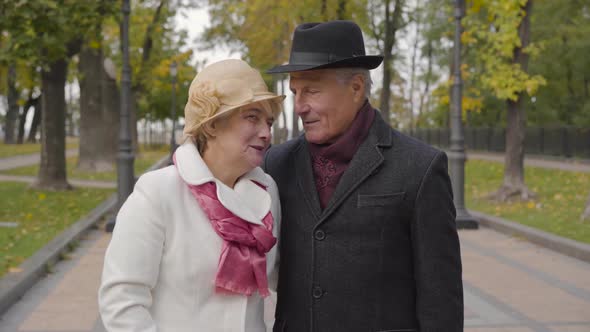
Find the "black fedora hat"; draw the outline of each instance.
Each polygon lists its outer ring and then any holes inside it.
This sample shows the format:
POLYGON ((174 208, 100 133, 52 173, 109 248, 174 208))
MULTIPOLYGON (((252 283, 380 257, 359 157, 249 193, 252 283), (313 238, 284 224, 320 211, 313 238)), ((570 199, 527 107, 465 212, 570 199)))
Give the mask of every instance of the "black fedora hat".
POLYGON ((366 55, 363 37, 361 30, 357 24, 351 21, 340 20, 321 23, 305 23, 297 26, 294 32, 289 63, 273 67, 266 73, 281 73, 330 68, 357 67, 373 69, 379 66, 383 60, 383 56, 377 55, 366 55))

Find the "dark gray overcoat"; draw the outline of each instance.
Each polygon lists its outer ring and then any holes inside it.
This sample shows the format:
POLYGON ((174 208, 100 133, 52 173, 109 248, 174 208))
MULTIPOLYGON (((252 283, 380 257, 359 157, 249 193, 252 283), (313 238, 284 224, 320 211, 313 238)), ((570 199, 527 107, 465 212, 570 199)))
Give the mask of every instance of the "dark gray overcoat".
POLYGON ((303 332, 388 331, 452 332, 463 331, 463 301, 460 250, 455 221, 455 212, 445 153, 392 129, 377 112, 368 136, 354 156, 325 209, 321 210, 313 176, 310 156, 304 136, 268 150, 263 168, 277 181, 281 200, 282 218, 279 244, 280 262, 275 331, 303 332))

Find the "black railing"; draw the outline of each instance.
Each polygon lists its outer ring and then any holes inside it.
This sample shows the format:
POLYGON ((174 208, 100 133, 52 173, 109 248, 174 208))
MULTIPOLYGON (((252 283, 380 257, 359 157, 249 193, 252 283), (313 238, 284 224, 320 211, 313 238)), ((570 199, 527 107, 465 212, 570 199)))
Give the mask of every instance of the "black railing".
MULTIPOLYGON (((527 127, 525 134, 525 151, 527 154, 565 157, 590 158, 590 128, 562 127, 527 127)), ((505 145, 506 129, 495 127, 466 127, 464 132, 466 148, 473 151, 505 152, 505 145)), ((406 130, 403 132, 430 144, 444 149, 448 148, 449 144, 450 130, 447 128, 418 128, 411 130, 406 130)))

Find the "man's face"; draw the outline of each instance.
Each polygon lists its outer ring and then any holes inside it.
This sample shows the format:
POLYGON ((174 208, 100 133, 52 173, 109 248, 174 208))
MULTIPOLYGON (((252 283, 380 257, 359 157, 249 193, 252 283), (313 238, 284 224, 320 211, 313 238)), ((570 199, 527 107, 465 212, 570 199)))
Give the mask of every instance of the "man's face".
POLYGON ((308 142, 316 144, 332 143, 350 127, 358 110, 364 101, 364 82, 356 76, 348 82, 342 82, 338 80, 334 69, 310 70, 290 73, 290 89, 294 95, 295 112, 302 120, 306 138, 308 142))

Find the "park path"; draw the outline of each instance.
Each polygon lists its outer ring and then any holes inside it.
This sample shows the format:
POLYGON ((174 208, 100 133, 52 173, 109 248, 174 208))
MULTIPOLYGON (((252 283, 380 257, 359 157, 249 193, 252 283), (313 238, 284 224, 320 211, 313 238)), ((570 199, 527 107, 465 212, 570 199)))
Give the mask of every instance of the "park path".
MULTIPOLYGON (((520 239, 504 235, 485 228, 477 230, 463 230, 459 232, 462 250, 465 303, 465 332, 590 332, 590 263, 568 257, 520 239)), ((0 318, 0 331, 29 332, 103 332, 104 328, 98 315, 97 295, 105 250, 110 239, 110 234, 93 229, 69 259, 56 264, 54 272, 39 282, 18 302, 0 318)))
MULTIPOLYGON (((8 170, 9 169, 38 164, 40 163, 40 153, 35 153, 33 154, 21 155, 10 157, 0 158, 0 171, 8 170)), ((66 151, 66 157, 76 156, 78 153, 78 149, 70 149, 66 151)))
MULTIPOLYGON (((40 155, 37 153, 34 154, 30 154, 4 158, 0 158, 0 171, 3 171, 15 168, 33 165, 40 163, 40 155)), ((97 188, 114 189, 117 185, 115 181, 94 181, 90 180, 68 179, 68 182, 72 185, 78 187, 90 187, 97 188)), ((16 175, 0 174, 0 182, 8 182, 6 181, 17 182, 32 183, 36 181, 36 176, 20 176, 16 175)), ((78 149, 70 149, 66 151, 66 157, 78 156, 78 149)))

